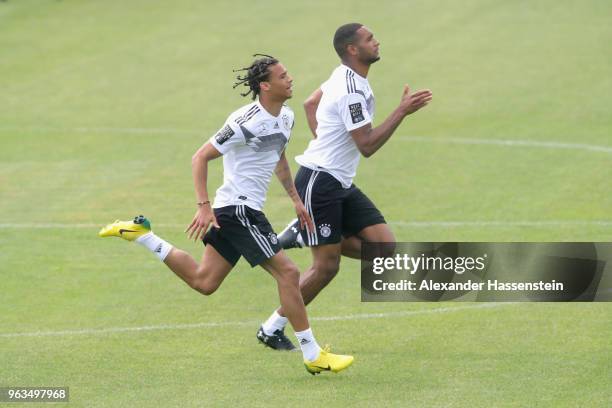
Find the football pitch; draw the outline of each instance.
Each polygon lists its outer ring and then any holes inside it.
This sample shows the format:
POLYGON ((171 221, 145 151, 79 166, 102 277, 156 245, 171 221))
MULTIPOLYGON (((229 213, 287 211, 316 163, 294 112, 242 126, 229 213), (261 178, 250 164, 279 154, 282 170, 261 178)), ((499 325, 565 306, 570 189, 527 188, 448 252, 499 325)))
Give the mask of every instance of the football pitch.
MULTIPOLYGON (((249 102, 233 89, 234 69, 249 65, 255 52, 279 57, 294 78, 294 98, 288 102, 296 113, 296 124, 287 152, 294 174, 298 167, 292 158, 303 151, 311 136, 300 104, 339 64, 330 42, 337 26, 354 20, 366 24, 381 43, 381 61, 373 65, 368 78, 376 96, 376 125, 382 122, 399 101, 405 82, 413 89, 431 88, 435 96, 430 106, 407 118, 380 152, 362 161, 355 182, 381 209, 399 241, 591 241, 612 242, 612 55, 610 51, 612 3, 605 1, 438 1, 264 2, 9 0, 0 2, 0 387, 22 386, 70 387, 70 407, 332 406, 471 407, 612 407, 612 308, 609 303, 361 303, 359 262, 343 259, 339 275, 308 308, 316 339, 356 358, 345 373, 312 377, 304 370, 300 353, 276 353, 256 343, 255 332, 279 301, 272 277, 241 260, 215 295, 206 298, 191 290, 144 248, 118 239, 98 239, 97 230, 107 223, 145 213, 157 234, 200 259, 202 247, 182 234, 196 212, 190 157, 221 126, 230 112, 249 102)), ((273 179, 264 211, 278 232, 293 216, 291 201, 273 179)), ((222 163, 219 159, 210 166, 209 194, 222 183, 222 163)), ((310 252, 293 249, 288 255, 304 270, 310 264, 310 252)))

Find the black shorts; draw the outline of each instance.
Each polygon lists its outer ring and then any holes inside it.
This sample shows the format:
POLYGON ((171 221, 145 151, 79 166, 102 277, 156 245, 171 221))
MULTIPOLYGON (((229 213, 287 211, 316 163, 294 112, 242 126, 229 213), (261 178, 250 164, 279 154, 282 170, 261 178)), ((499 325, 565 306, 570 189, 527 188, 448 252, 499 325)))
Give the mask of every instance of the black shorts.
POLYGON ((203 239, 204 244, 211 244, 233 267, 237 262, 243 255, 249 264, 253 267, 270 258, 280 251, 277 237, 263 212, 256 210, 244 205, 228 206, 214 209, 214 214, 221 229, 211 228, 206 234, 203 239))
POLYGON ((338 243, 342 238, 356 234, 368 226, 386 223, 384 217, 369 198, 358 188, 353 184, 347 189, 343 188, 340 182, 327 172, 312 170, 301 166, 296 174, 295 183, 298 192, 316 227, 316 232, 301 231, 302 237, 307 246, 313 246, 338 243))

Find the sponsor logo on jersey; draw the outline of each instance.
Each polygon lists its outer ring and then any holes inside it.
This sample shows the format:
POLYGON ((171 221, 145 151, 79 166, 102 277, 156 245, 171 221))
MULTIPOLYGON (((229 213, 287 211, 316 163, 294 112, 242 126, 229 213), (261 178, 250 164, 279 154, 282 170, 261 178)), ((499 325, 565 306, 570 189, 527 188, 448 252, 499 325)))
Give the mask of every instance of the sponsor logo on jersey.
POLYGON ((274 233, 270 233, 268 236, 270 242, 274 245, 278 244, 278 239, 276 234, 274 233))
POLYGON ((231 128, 229 125, 227 125, 223 128, 216 134, 215 139, 218 144, 221 145, 231 138, 235 133, 231 128))

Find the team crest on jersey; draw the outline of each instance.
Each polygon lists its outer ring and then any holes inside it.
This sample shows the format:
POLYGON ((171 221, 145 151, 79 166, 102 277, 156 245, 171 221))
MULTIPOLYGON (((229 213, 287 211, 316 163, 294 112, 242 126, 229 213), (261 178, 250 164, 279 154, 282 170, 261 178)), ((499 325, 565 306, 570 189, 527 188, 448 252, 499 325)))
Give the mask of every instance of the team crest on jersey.
POLYGON ((283 124, 286 130, 289 131, 291 128, 291 124, 289 118, 290 117, 286 114, 285 113, 282 117, 283 124))
POLYGON ((331 229, 329 224, 323 224, 319 226, 319 232, 322 237, 326 238, 330 236, 331 234, 331 229))
POLYGON ((221 145, 231 138, 235 133, 231 128, 229 125, 227 125, 219 131, 215 137, 216 142, 220 145, 221 145))
POLYGON ((268 237, 270 242, 274 245, 278 244, 278 239, 276 234, 274 233, 269 233, 268 237))
POLYGON ((351 116, 351 117, 353 124, 363 121, 365 119, 363 115, 361 103, 355 103, 353 104, 349 104, 349 109, 351 116))

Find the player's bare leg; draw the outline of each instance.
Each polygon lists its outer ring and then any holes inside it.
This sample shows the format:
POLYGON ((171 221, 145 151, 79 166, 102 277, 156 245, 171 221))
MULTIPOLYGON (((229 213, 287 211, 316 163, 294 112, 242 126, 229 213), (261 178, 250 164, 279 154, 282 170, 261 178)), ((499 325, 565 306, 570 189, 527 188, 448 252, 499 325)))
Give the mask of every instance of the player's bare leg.
POLYGON ((341 242, 341 252, 342 256, 345 256, 354 259, 361 259, 361 245, 363 241, 362 239, 355 235, 343 238, 341 242))
POLYGON ((172 271, 192 288, 204 295, 210 295, 215 292, 232 269, 232 265, 223 257, 222 257, 212 245, 206 245, 201 262, 198 264, 192 256, 186 252, 174 247, 163 261, 172 271))
MULTIPOLYGON (((300 276, 299 285, 304 304, 308 305, 318 294, 336 275, 339 269, 341 254, 341 243, 310 247, 313 254, 313 265, 300 276)), ((284 308, 282 306, 277 311, 279 315, 286 316, 284 308)))
POLYGON ((302 331, 309 328, 309 324, 303 299, 299 287, 299 282, 300 276, 298 267, 287 257, 283 250, 264 262, 260 265, 269 272, 274 277, 277 282, 279 296, 282 307, 285 312, 284 316, 286 316, 296 332, 302 331))
POLYGON ((332 354, 327 350, 321 350, 310 328, 304 303, 299 289, 299 268, 285 255, 284 250, 280 252, 263 262, 261 266, 269 272, 277 281, 280 300, 282 306, 286 312, 287 317, 292 325, 303 353, 305 367, 312 374, 317 374, 323 371, 330 371, 337 372, 343 370, 352 364, 353 356, 332 354))
MULTIPOLYGON (((360 231, 356 236, 352 236, 342 240, 341 244, 332 244, 310 247, 313 255, 313 265, 304 272, 300 277, 300 289, 305 304, 308 305, 318 294, 336 275, 339 270, 341 255, 348 256, 355 259, 361 259, 361 244, 363 241, 370 242, 395 242, 395 237, 387 224, 375 224, 367 227, 360 231)), ((276 312, 281 316, 285 316, 282 306, 276 312)), ((381 256, 392 255, 390 254, 381 254, 381 256)))
MULTIPOLYGON (((362 242, 394 243, 396 242, 395 238, 388 224, 376 224, 364 228, 356 235, 345 238, 342 241, 342 255, 355 259, 361 259, 361 246, 362 242)), ((387 254, 383 254, 380 256, 384 256, 387 254)))
POLYGON ((119 237, 125 240, 139 243, 153 253, 184 281, 192 288, 205 295, 209 295, 215 292, 232 268, 231 264, 216 251, 212 245, 207 245, 201 262, 199 265, 190 254, 174 247, 151 231, 151 224, 142 214, 130 221, 116 221, 102 228, 99 232, 99 237, 119 237))

